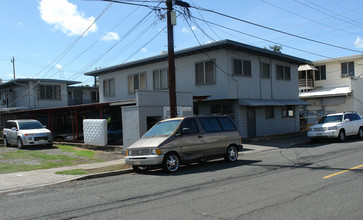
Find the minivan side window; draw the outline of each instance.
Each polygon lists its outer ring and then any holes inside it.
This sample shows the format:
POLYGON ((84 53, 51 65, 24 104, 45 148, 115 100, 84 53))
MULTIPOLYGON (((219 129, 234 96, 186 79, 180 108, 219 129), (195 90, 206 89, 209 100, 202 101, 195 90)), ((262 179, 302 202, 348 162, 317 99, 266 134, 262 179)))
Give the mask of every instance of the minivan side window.
POLYGON ((222 118, 218 118, 218 122, 219 121, 221 125, 223 130, 226 131, 236 130, 236 128, 234 124, 233 123, 230 118, 224 117, 222 118))
POLYGON ((188 119, 186 120, 182 123, 178 132, 176 133, 180 135, 181 135, 181 134, 183 130, 183 129, 187 128, 188 129, 188 133, 186 134, 192 134, 199 133, 199 131, 197 123, 195 120, 196 119, 188 119))
POLYGON ((209 132, 222 131, 222 128, 216 118, 204 118, 200 119, 200 120, 205 131, 209 132))

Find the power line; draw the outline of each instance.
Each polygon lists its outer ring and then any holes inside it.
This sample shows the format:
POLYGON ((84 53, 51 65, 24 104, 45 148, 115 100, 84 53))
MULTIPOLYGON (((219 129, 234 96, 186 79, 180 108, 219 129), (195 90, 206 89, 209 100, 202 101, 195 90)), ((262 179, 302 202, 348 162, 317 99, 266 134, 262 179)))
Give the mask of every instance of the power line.
POLYGON ((191 7, 193 8, 204 11, 213 13, 225 17, 242 22, 255 26, 269 30, 283 34, 298 38, 308 41, 324 45, 337 48, 340 49, 350 51, 359 53, 363 53, 363 51, 356 50, 343 47, 331 44, 316 40, 293 34, 283 31, 269 27, 252 22, 238 18, 228 15, 215 11, 208 9, 203 8, 199 8, 192 6, 191 7))

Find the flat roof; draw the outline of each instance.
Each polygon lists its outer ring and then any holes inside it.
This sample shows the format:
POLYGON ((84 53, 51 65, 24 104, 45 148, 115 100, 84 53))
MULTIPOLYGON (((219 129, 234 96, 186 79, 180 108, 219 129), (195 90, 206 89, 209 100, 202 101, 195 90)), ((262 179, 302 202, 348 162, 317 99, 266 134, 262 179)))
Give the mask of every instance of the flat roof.
POLYGON ((80 83, 82 82, 76 81, 63 80, 53 79, 46 79, 28 78, 18 78, 20 79, 11 80, 7 82, 0 84, 0 89, 16 85, 18 83, 37 82, 39 82, 44 83, 42 82, 51 83, 66 83, 67 85, 71 85, 80 83))
MULTIPOLYGON (((243 52, 259 55, 270 58, 278 59, 284 61, 300 65, 301 64, 312 63, 311 61, 281 53, 279 53, 266 49, 253 46, 230 40, 224 40, 220 41, 198 46, 189 48, 178 51, 175 52, 175 59, 188 56, 207 52, 222 49, 230 49, 243 52)), ((97 76, 108 73, 126 69, 132 68, 154 63, 166 61, 168 60, 168 54, 162 54, 155 56, 151 57, 130 62, 122 64, 109 67, 103 68, 85 73, 85 75, 92 76, 97 76)))

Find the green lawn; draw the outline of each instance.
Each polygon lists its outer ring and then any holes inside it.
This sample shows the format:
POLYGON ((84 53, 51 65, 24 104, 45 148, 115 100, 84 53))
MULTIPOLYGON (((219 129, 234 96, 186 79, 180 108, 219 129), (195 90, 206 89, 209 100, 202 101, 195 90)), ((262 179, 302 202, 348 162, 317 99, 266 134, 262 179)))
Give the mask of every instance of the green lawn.
POLYGON ((91 150, 87 150, 67 145, 54 146, 59 149, 52 149, 51 152, 44 150, 20 149, 22 150, 11 151, 0 153, 0 174, 17 172, 24 171, 28 171, 40 169, 46 169, 65 166, 69 166, 88 163, 100 162, 103 161, 97 158, 98 153, 91 150))

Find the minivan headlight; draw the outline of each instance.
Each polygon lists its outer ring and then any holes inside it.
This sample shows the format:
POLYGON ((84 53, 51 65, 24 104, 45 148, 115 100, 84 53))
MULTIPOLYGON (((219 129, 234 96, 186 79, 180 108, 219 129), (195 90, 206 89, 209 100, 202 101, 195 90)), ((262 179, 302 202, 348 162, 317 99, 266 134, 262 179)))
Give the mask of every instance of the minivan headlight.
POLYGON ((160 155, 161 153, 162 152, 158 149, 151 149, 151 155, 160 155))

